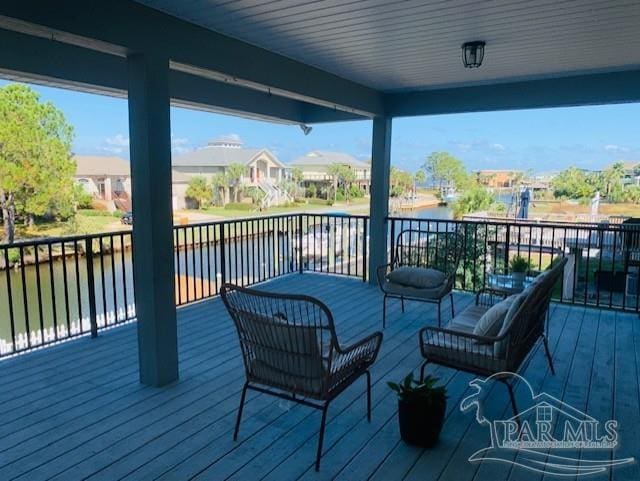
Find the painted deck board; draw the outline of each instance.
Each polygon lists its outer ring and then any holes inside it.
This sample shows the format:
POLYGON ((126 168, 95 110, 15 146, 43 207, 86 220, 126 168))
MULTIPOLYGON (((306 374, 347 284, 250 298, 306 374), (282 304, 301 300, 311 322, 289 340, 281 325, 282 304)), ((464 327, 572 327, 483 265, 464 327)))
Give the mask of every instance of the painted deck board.
MULTIPOLYGON (((399 440, 396 401, 385 382, 398 379, 421 365, 416 332, 424 325, 435 324, 435 309, 430 305, 409 302, 403 315, 398 301, 388 303, 388 324, 380 356, 372 371, 373 393, 373 422, 366 421, 364 380, 358 381, 334 401, 329 409, 321 472, 313 470, 319 420, 319 412, 254 392, 249 395, 238 442, 231 437, 243 377, 243 367, 234 330, 219 298, 179 309, 180 381, 169 388, 151 389, 138 384, 135 323, 102 333, 97 339, 84 338, 0 362, 0 479, 7 480, 187 480, 418 480, 505 480, 554 479, 547 474, 537 476, 510 465, 487 462, 468 463, 469 455, 489 444, 488 430, 476 423, 473 414, 459 411, 459 403, 469 392, 468 383, 475 376, 432 365, 428 370, 447 384, 449 395, 447 415, 441 441, 433 450, 422 450, 405 444, 399 440)), ((614 456, 638 456, 640 329, 635 315, 553 305, 549 337, 557 374, 551 375, 541 346, 537 346, 523 373, 535 391, 545 391, 602 420, 616 417, 620 426, 620 447, 614 456)), ((381 328, 381 297, 377 289, 354 279, 315 274, 290 275, 261 285, 263 289, 313 294, 325 301, 334 312, 339 338, 345 344, 381 328)), ((511 415, 505 388, 501 384, 491 386, 485 411, 498 419, 511 415)), ((611 479, 637 479, 638 464, 615 470, 611 479)), ((516 387, 517 403, 526 403, 528 391, 522 383, 516 387)), ((455 303, 460 311, 473 297, 458 292, 455 303)), ((610 479, 609 473, 591 479, 610 479)))

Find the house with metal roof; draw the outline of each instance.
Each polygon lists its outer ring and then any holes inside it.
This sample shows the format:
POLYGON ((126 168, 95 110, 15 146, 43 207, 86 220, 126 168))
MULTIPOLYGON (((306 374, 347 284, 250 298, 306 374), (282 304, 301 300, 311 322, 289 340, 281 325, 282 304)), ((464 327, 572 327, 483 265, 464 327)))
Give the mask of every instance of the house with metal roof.
POLYGON ((348 154, 342 152, 320 151, 312 151, 294 160, 289 164, 293 168, 299 168, 302 172, 303 179, 306 184, 317 183, 324 183, 332 181, 331 175, 329 175, 329 167, 334 164, 345 165, 350 167, 355 172, 355 184, 359 186, 365 193, 369 192, 371 172, 371 167, 370 163, 359 160, 348 154))

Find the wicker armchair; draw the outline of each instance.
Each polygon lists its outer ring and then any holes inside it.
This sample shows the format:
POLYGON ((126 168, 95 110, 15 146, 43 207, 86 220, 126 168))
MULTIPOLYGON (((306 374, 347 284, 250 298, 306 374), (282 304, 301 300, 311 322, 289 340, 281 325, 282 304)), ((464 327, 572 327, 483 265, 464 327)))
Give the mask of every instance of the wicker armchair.
MULTIPOLYGON (((435 327, 425 327, 419 331, 420 350, 424 360, 420 374, 424 378, 424 370, 429 363, 434 363, 475 374, 487 376, 503 372, 519 372, 536 342, 542 340, 550 370, 555 374, 546 334, 547 313, 555 285, 561 279, 567 259, 562 259, 549 271, 542 274, 540 278, 516 297, 497 336, 491 337, 481 336, 473 334, 473 326, 491 305, 494 294, 481 291, 476 297, 476 304, 466 309, 451 321, 445 328, 435 327)), ((513 388, 507 381, 507 377, 496 377, 508 386, 513 412, 517 415, 513 388)))
POLYGON ((322 414, 315 468, 319 471, 327 412, 330 402, 363 374, 367 378, 367 418, 371 420, 371 382, 369 369, 377 357, 382 341, 382 333, 376 332, 347 347, 341 347, 337 339, 332 315, 327 306, 318 300, 309 296, 272 293, 225 284, 220 291, 223 301, 236 326, 245 367, 246 379, 242 392, 233 439, 237 439, 247 389, 251 389, 303 404, 321 410, 322 414))
POLYGON ((456 274, 461 256, 464 239, 457 226, 453 231, 443 231, 403 230, 397 238, 392 262, 378 267, 377 276, 379 286, 384 294, 383 303, 383 328, 386 328, 386 303, 388 298, 400 299, 402 311, 404 313, 404 300, 410 300, 437 304, 438 312, 438 326, 441 326, 441 302, 446 296, 450 297, 452 318, 455 314, 452 290, 455 284, 456 274), (444 276, 442 283, 430 288, 418 288, 393 282, 389 279, 389 275, 396 269, 403 266, 430 269, 442 272, 444 276))

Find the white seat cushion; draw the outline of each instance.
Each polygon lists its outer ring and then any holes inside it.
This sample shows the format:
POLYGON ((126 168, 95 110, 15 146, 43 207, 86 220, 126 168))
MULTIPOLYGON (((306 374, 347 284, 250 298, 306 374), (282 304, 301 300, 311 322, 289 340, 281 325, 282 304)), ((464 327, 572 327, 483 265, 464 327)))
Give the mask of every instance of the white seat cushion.
POLYGON ((475 327, 479 320, 487 311, 487 307, 480 305, 471 305, 455 316, 446 327, 449 329, 469 333, 473 333, 475 327))

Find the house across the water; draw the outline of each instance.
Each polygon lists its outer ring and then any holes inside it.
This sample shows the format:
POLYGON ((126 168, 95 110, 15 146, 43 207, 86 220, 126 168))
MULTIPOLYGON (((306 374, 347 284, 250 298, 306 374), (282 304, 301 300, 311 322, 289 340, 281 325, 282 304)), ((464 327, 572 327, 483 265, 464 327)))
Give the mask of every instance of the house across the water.
POLYGON ((210 142, 204 147, 175 157, 172 162, 175 171, 190 178, 201 176, 211 180, 216 174, 227 174, 231 165, 243 165, 246 170, 240 181, 245 186, 251 186, 261 189, 265 194, 270 206, 286 202, 290 199, 284 190, 280 188, 281 182, 285 179, 286 167, 272 152, 265 148, 245 148, 240 138, 236 136, 222 136, 210 142))
POLYGON ((329 169, 332 164, 346 165, 354 171, 355 176, 355 180, 354 184, 360 187, 365 194, 369 193, 370 187, 371 167, 370 163, 359 160, 348 154, 340 152, 320 151, 311 151, 305 155, 294 160, 289 164, 293 168, 299 168, 302 172, 303 180, 306 186, 322 183, 323 184, 329 183, 333 180, 329 173, 329 169))
MULTIPOLYGON (((130 163, 122 158, 114 156, 95 156, 75 155, 74 159, 76 163, 76 170, 75 179, 87 193, 91 194, 94 199, 104 202, 107 210, 131 211, 131 184, 130 163)), ((172 202, 174 210, 186 208, 186 190, 188 185, 189 177, 173 169, 172 174, 172 202)))

